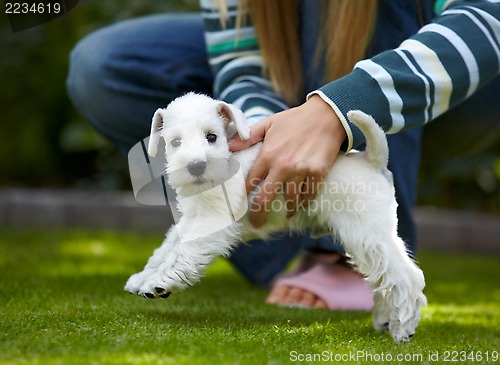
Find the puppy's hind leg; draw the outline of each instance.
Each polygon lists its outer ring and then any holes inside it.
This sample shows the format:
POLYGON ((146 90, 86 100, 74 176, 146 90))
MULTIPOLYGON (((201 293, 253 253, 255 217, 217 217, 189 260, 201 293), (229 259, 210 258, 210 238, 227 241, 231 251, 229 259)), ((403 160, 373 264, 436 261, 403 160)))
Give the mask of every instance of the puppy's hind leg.
POLYGON ((390 318, 389 307, 386 302, 385 298, 381 291, 375 290, 374 296, 373 319, 373 325, 376 331, 381 332, 388 330, 389 326, 390 318))
POLYGON ((352 262, 361 273, 365 275, 367 282, 375 289, 375 302, 373 323, 376 330, 381 330, 388 328, 391 335, 396 342, 406 342, 412 337, 418 325, 420 318, 422 306, 426 305, 426 299, 423 293, 425 282, 423 273, 406 253, 404 243, 395 233, 385 232, 382 227, 376 228, 372 226, 370 230, 352 237, 352 231, 342 235, 341 228, 339 234, 347 251, 351 256, 352 262))

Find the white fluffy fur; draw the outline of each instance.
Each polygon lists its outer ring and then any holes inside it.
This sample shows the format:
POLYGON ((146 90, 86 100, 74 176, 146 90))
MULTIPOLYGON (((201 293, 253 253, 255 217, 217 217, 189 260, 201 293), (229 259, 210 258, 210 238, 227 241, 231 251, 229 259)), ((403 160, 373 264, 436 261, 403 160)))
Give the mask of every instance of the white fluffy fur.
POLYGON ((367 150, 339 156, 316 197, 307 208, 301 209, 290 220, 286 216, 285 204, 276 204, 268 216, 264 228, 255 230, 245 216, 241 219, 235 218, 234 212, 245 213, 247 207, 244 180, 260 148, 260 143, 239 153, 230 153, 226 139, 236 131, 246 140, 250 135, 241 111, 227 104, 202 95, 190 93, 173 101, 166 109, 158 109, 153 118, 149 149, 151 155, 155 154, 160 135, 165 139, 169 182, 179 195, 178 205, 183 217, 176 225, 170 228, 163 243, 149 259, 143 271, 130 277, 125 287, 128 292, 150 298, 165 297, 198 282, 209 265, 219 256, 228 256, 232 248, 242 240, 257 237, 267 238, 271 233, 285 230, 298 231, 308 227, 317 232, 329 233, 339 238, 350 257, 351 262, 373 288, 375 294, 374 327, 378 330, 388 329, 395 341, 408 341, 414 333, 420 318, 421 308, 427 303, 423 291, 425 284, 423 273, 407 254, 404 243, 397 233, 396 203, 391 173, 387 170, 388 150, 385 135, 372 118, 359 111, 349 111, 348 118, 361 129, 367 140, 367 150), (197 177, 189 173, 187 166, 192 161, 206 161, 206 172, 197 177), (239 163, 243 178, 229 180, 228 165, 232 158, 239 163), (218 137, 216 143, 208 143, 206 135, 211 132, 218 137), (171 143, 174 139, 181 144, 174 147, 171 143))

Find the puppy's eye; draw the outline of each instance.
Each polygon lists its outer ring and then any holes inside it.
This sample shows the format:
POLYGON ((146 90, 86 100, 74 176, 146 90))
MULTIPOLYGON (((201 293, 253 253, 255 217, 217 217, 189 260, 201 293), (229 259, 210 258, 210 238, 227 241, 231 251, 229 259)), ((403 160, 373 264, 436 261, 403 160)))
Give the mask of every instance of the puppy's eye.
POLYGON ((181 144, 181 139, 179 138, 175 138, 173 139, 172 139, 170 143, 172 147, 176 148, 180 146, 181 144))
POLYGON ((212 133, 208 133, 206 136, 207 141, 212 144, 216 142, 217 140, 217 135, 212 133))

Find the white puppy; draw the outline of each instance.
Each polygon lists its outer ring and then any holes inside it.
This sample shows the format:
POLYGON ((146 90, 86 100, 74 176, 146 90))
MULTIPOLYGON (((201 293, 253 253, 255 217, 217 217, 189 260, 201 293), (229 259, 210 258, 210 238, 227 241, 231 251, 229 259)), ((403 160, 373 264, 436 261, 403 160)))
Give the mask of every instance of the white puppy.
POLYGON ((228 256, 235 245, 250 238, 267 237, 272 233, 285 230, 300 231, 309 228, 314 232, 332 234, 342 242, 354 266, 374 289, 374 327, 378 330, 388 329, 395 341, 408 341, 414 333, 420 319, 421 309, 427 303, 423 291, 425 284, 423 273, 408 256, 404 243, 397 233, 396 203, 392 175, 387 169, 388 147, 384 133, 371 117, 359 111, 348 112, 348 118, 365 134, 367 145, 365 152, 353 152, 345 156, 339 156, 322 184, 316 197, 291 218, 287 218, 286 204, 282 195, 274 201, 263 228, 256 230, 249 223, 245 215, 248 205, 244 180, 261 146, 258 144, 240 152, 230 153, 227 142, 237 131, 243 140, 248 139, 250 132, 242 112, 233 106, 198 94, 190 93, 175 100, 165 109, 158 109, 153 118, 148 153, 154 157, 160 137, 165 139, 168 181, 177 193, 178 207, 182 215, 177 224, 170 228, 163 243, 149 259, 143 271, 130 277, 125 287, 128 292, 149 298, 166 297, 198 282, 206 269, 218 256, 228 256))

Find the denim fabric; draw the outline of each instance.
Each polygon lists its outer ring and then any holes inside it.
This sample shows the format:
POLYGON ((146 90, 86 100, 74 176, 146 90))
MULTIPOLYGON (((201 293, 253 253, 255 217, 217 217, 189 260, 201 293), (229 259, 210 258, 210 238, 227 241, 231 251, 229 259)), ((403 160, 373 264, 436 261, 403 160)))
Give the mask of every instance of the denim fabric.
MULTIPOLYGON (((89 35, 78 43, 71 54, 67 88, 73 103, 84 118, 124 153, 149 134, 151 117, 157 108, 165 106, 176 97, 188 91, 195 91, 210 94, 213 80, 207 60, 201 17, 197 14, 169 14, 145 17, 126 21, 99 30, 89 35)), ((312 239, 306 236, 284 235, 270 242, 252 241, 250 245, 241 245, 233 253, 231 261, 250 281, 258 285, 266 286, 272 278, 282 271, 291 259, 302 249, 327 249, 342 252, 341 246, 333 243, 330 238, 312 239)), ((415 187, 418 170, 421 129, 389 135, 390 157, 389 167, 394 173, 398 203, 399 225, 400 233, 412 252, 415 248, 415 229, 411 212, 415 202, 415 187)), ((305 11, 302 20, 302 38, 316 37, 314 23, 318 18, 305 11)), ((376 47, 382 48, 395 43, 389 40, 394 34, 381 28, 385 24, 394 24, 390 22, 379 21, 375 33, 379 40, 376 47)), ((393 9, 390 1, 381 1, 383 5, 393 9)), ((401 37, 408 36, 407 31, 402 31, 401 37)), ((320 85, 309 85, 310 89, 320 85)), ((320 77, 314 78, 316 84, 320 77)), ((398 16, 392 11, 391 16, 398 16)))
POLYGON ((152 116, 157 108, 166 106, 173 99, 183 93, 190 91, 195 91, 211 94, 213 79, 207 62, 202 19, 198 14, 169 14, 151 16, 124 21, 92 33, 80 41, 73 50, 70 57, 70 68, 67 80, 67 88, 71 99, 83 118, 110 140, 119 150, 126 154, 132 146, 148 135, 152 116))

